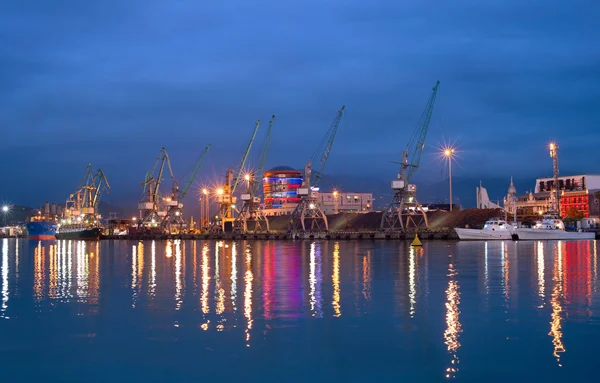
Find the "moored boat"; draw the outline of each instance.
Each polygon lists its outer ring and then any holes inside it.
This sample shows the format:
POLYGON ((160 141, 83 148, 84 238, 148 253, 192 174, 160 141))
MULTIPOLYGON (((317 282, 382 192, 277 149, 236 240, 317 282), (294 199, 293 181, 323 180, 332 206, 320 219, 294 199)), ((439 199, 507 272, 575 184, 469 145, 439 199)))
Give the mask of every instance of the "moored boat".
POLYGON ((89 226, 89 225, 78 223, 73 224, 65 224, 59 226, 56 232, 56 239, 68 239, 91 240, 99 240, 103 229, 100 227, 89 226))
POLYGON ((32 215, 26 219, 25 229, 27 238, 33 240, 56 240, 55 233, 57 228, 57 224, 56 219, 48 214, 42 215, 40 210, 36 215, 32 215))
POLYGON ((499 218, 493 218, 485 222, 483 229, 455 228, 455 230, 460 240, 510 240, 514 231, 514 226, 499 218))
POLYGON ((550 212, 545 214, 541 220, 536 222, 534 226, 530 228, 517 228, 515 231, 515 235, 518 240, 584 240, 595 239, 595 233, 591 232, 575 231, 566 231, 564 223, 556 213, 550 212))

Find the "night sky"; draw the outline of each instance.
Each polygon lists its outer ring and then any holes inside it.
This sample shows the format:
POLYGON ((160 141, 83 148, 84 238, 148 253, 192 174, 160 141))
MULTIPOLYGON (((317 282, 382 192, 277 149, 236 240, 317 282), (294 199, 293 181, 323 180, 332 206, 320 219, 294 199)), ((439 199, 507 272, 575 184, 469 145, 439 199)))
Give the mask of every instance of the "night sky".
POLYGON ((45 200, 62 201, 76 188, 87 162, 106 171, 115 199, 141 195, 141 183, 163 145, 169 151, 177 178, 189 172, 205 145, 212 143, 212 150, 201 172, 202 180, 212 181, 240 159, 257 118, 263 121, 252 158, 256 160, 271 114, 278 116, 267 164, 303 167, 343 103, 346 110, 326 171, 336 176, 394 178, 397 162, 437 80, 442 81, 418 178, 440 180, 443 167, 436 150, 445 142, 457 143, 460 162, 454 167, 456 177, 532 177, 550 175, 551 163, 546 147, 553 138, 559 142, 561 172, 600 173, 598 110, 600 77, 600 3, 596 0, 498 0, 410 1, 402 0, 204 1, 180 0, 28 1, 8 0, 0 4, 0 181, 0 200, 36 206, 45 200))

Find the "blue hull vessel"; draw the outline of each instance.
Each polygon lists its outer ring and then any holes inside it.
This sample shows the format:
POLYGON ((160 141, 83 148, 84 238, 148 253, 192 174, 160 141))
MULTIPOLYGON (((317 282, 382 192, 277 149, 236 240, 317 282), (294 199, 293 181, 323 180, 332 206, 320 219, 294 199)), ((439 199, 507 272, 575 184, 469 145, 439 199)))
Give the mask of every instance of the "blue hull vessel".
POLYGON ((55 236, 57 225, 55 222, 49 221, 36 221, 32 222, 26 222, 27 237, 28 239, 37 240, 54 240, 57 238, 55 236))

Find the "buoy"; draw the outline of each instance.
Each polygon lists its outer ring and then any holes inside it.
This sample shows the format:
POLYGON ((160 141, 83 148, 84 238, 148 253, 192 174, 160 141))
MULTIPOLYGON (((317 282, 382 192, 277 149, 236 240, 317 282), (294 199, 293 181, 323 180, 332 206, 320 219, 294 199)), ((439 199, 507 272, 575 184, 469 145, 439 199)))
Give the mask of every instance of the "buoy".
POLYGON ((422 244, 418 237, 418 235, 416 234, 411 244, 411 246, 422 246, 422 244))

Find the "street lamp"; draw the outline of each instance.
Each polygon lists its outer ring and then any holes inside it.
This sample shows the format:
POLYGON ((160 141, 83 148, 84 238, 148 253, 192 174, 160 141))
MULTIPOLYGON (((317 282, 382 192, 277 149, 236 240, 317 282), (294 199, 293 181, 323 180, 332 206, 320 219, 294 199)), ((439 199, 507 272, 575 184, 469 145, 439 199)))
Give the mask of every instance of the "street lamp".
POLYGON ((446 157, 448 161, 449 169, 449 191, 450 207, 450 211, 454 210, 453 209, 452 188, 452 159, 456 150, 453 148, 445 148, 443 152, 444 157, 446 157))
POLYGON ((339 211, 338 191, 336 190, 333 191, 334 203, 334 214, 337 214, 339 211))
POLYGON ((4 225, 6 228, 7 224, 7 216, 10 209, 11 208, 7 205, 3 205, 5 206, 2 206, 2 210, 4 217, 4 225))

